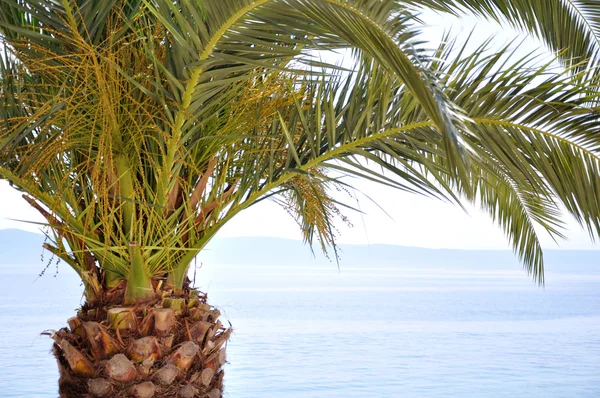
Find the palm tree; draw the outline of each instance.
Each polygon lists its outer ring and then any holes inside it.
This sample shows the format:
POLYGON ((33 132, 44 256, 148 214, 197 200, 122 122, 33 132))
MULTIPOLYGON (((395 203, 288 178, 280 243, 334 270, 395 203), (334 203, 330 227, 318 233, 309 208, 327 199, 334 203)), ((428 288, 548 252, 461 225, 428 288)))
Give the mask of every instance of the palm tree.
POLYGON ((600 58, 599 6, 586 1, 536 1, 210 0, 4 0, 0 5, 0 29, 5 54, 0 59, 0 177, 9 181, 46 218, 50 241, 43 246, 78 272, 85 287, 85 303, 64 329, 52 333, 60 374, 60 396, 221 397, 228 328, 221 323, 219 310, 207 304, 205 295, 192 288, 186 274, 192 260, 227 222, 241 211, 264 199, 275 199, 296 218, 307 242, 336 250, 333 223, 343 207, 332 194, 332 187, 348 188, 347 176, 366 178, 396 188, 461 203, 464 199, 485 208, 504 230, 525 267, 539 282, 543 282, 543 259, 535 225, 560 238, 563 207, 593 234, 600 232, 600 183, 596 67, 600 58), (470 11, 532 32, 557 51, 560 65, 536 63, 533 57, 511 61, 509 49, 471 53, 447 40, 432 54, 418 41, 418 6, 453 13, 470 11), (352 47, 352 65, 337 66, 321 61, 320 54, 352 47))

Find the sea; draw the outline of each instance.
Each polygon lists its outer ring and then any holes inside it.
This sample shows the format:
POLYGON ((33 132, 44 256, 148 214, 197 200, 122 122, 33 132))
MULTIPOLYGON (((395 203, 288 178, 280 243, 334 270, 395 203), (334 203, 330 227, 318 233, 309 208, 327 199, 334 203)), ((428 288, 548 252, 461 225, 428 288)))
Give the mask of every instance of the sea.
MULTIPOLYGON (((600 398, 600 257, 598 266, 569 268, 567 264, 546 270, 546 285, 540 288, 520 267, 446 267, 442 264, 411 266, 348 266, 326 265, 262 266, 205 264, 190 274, 197 286, 208 293, 210 303, 220 308, 224 319, 232 325, 234 332, 228 346, 224 396, 240 398, 361 397, 539 397, 600 398)), ((62 327, 82 303, 81 287, 75 274, 64 265, 55 270, 53 265, 40 278, 41 264, 0 266, 0 397, 56 397, 58 375, 55 361, 51 354, 51 340, 41 332, 62 327)))

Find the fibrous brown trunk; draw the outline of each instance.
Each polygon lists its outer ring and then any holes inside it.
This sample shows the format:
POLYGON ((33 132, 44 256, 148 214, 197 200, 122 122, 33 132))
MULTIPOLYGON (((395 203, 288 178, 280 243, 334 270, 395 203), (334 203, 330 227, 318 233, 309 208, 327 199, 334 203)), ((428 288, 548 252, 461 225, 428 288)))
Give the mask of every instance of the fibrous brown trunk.
POLYGON ((139 398, 166 397, 192 398, 197 397, 219 398, 222 394, 225 357, 225 346, 232 329, 225 328, 219 320, 220 312, 206 303, 206 295, 190 289, 185 289, 178 297, 162 297, 131 307, 111 306, 106 303, 84 305, 76 317, 69 320, 69 327, 53 333, 54 351, 60 371, 59 392, 61 398, 90 397, 135 397, 139 398))

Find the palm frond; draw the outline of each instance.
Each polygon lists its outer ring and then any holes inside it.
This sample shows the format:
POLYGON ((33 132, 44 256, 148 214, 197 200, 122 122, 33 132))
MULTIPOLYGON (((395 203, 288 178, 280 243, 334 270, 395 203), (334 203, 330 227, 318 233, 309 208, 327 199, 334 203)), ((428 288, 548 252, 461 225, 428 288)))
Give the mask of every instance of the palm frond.
POLYGON ((462 15, 469 13, 503 24, 507 23, 520 30, 534 35, 545 42, 552 51, 560 55, 560 59, 569 67, 577 65, 580 70, 587 65, 591 67, 597 67, 600 61, 600 3, 593 0, 514 0, 508 1, 484 0, 402 0, 400 2, 414 7, 418 9, 431 9, 456 15, 462 15))
MULTIPOLYGON (((505 58, 510 54, 509 46, 499 52, 489 53, 484 46, 470 55, 453 58, 451 45, 438 53, 442 61, 437 66, 442 84, 447 87, 449 96, 470 118, 467 124, 471 134, 466 136, 467 144, 474 155, 472 177, 479 194, 475 203, 483 205, 502 226, 527 268, 541 281, 543 274, 543 263, 534 225, 538 225, 556 237, 562 237, 561 205, 594 235, 598 236, 600 232, 598 221, 600 197, 596 189, 600 177, 598 145, 599 114, 595 106, 595 94, 599 79, 584 72, 574 74, 570 71, 557 69, 552 62, 539 65, 533 56, 512 63, 505 58)), ((421 111, 412 114, 418 120, 425 117, 421 111)), ((435 142, 435 135, 428 132, 429 142, 435 142)), ((448 184, 454 184, 461 191, 460 187, 449 178, 448 184)))

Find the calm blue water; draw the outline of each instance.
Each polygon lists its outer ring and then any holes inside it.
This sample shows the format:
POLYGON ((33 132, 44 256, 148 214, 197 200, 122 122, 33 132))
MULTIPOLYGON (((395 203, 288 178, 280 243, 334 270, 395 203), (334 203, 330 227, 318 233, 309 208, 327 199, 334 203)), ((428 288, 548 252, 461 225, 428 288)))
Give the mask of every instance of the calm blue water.
MULTIPOLYGON (((262 397, 596 397, 600 396, 600 268, 570 272, 548 269, 546 289, 537 288, 520 269, 444 269, 433 267, 342 267, 341 272, 333 265, 328 267, 288 267, 222 266, 204 267, 197 274, 197 284, 208 291, 211 302, 219 305, 236 330, 227 350, 230 363, 226 369, 226 397, 262 397)), ((80 304, 81 287, 74 283, 75 278, 64 265, 55 279, 51 274, 33 282, 42 265, 0 267, 0 397, 56 397, 57 374, 49 339, 38 335, 42 330, 61 327, 80 304)))

